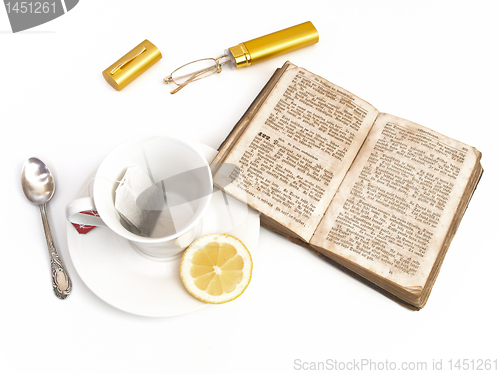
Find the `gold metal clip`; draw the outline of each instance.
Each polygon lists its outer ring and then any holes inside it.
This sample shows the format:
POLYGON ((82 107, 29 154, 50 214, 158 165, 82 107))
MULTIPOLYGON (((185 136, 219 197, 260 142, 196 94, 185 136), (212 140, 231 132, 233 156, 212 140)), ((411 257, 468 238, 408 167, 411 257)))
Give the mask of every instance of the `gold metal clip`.
POLYGON ((139 56, 144 52, 146 51, 146 47, 142 47, 144 48, 134 56, 129 59, 126 61, 121 63, 111 70, 110 74, 113 75, 114 75, 116 71, 120 69, 135 59, 139 56))

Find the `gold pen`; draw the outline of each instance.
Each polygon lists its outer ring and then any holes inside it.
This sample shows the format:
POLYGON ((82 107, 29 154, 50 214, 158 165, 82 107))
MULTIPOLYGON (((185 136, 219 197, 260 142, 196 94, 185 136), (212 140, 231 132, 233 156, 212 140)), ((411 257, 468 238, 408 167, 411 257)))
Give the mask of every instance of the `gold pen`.
POLYGON ((319 35, 316 29, 311 22, 307 22, 284 29, 237 45, 225 51, 231 61, 232 65, 237 68, 246 67, 271 58, 317 43, 319 40, 319 35))

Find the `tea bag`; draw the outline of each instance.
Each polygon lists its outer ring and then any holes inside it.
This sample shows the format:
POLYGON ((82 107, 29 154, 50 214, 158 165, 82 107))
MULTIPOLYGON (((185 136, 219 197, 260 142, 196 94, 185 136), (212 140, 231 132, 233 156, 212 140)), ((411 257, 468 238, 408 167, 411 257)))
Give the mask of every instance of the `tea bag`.
POLYGON ((134 233, 147 237, 150 236, 154 229, 161 213, 166 208, 165 197, 161 190, 153 183, 147 173, 140 166, 135 166, 127 169, 125 174, 115 192, 115 206, 120 216, 126 224, 125 227, 134 233), (140 195, 143 202, 138 206, 137 200, 140 195))

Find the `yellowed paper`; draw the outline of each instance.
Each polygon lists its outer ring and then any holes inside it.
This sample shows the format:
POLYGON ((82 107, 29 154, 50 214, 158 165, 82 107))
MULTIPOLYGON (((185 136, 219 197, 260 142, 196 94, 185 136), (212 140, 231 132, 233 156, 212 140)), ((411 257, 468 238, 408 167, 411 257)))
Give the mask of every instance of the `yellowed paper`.
MULTIPOLYGON (((248 203, 252 207, 286 227, 308 243, 358 152, 378 113, 371 105, 339 87, 299 67, 290 64, 258 113, 252 120, 229 154, 223 161, 238 166, 241 170, 242 176, 237 183, 233 183, 225 188, 226 192, 248 203)), ((229 177, 217 172, 213 182, 229 177)))
POLYGON ((352 167, 330 205, 311 242, 313 246, 321 248, 345 259, 346 263, 357 264, 366 270, 365 275, 376 274, 400 286, 406 291, 418 295, 424 288, 448 233, 470 177, 480 154, 472 147, 451 139, 417 124, 386 114, 380 114, 352 167))

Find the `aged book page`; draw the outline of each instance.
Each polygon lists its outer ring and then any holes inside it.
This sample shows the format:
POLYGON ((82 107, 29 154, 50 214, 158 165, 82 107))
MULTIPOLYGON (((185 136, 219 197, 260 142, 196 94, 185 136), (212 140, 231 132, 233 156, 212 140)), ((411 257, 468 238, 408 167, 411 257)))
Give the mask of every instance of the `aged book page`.
POLYGON ((282 68, 277 69, 271 78, 260 92, 235 126, 223 142, 218 149, 219 152, 212 162, 215 163, 216 168, 224 160, 228 152, 230 152, 239 138, 244 132, 255 115, 259 111, 273 89, 291 63, 287 61, 282 68))
POLYGON ((476 149, 442 135, 417 124, 386 114, 380 114, 376 121, 351 169, 340 187, 310 242, 315 249, 392 293, 416 305, 424 303, 436 276, 445 253, 482 171, 479 162, 481 155, 476 149))
MULTIPOLYGON (((213 161, 238 165, 243 177, 223 189, 228 193, 241 200, 271 219, 287 228, 307 243, 312 236, 339 186, 357 154, 379 112, 369 104, 341 88, 295 65, 287 63, 278 76, 277 83, 267 95, 264 102, 258 102, 259 108, 244 126, 237 126, 237 133, 232 134, 221 150, 222 156, 213 161)), ((229 177, 222 169, 214 174, 214 184, 229 177)))

